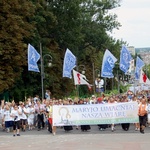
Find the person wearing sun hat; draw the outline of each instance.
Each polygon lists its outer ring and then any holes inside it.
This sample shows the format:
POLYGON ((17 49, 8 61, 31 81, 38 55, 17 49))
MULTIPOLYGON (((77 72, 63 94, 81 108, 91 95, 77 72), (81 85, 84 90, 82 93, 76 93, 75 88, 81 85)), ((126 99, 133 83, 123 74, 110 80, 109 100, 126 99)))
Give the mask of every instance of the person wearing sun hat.
POLYGON ((96 104, 97 102, 96 96, 94 95, 92 95, 90 102, 90 104, 96 104))

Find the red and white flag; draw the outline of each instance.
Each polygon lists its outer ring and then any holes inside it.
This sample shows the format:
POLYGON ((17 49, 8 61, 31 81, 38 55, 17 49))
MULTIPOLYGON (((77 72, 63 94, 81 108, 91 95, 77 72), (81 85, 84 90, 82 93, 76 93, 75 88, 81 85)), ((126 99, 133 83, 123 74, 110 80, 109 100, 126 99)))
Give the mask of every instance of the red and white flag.
POLYGON ((140 74, 140 78, 139 83, 143 84, 147 84, 150 85, 150 81, 147 76, 143 71, 141 68, 140 74))
POLYGON ((91 85, 85 80, 87 80, 85 75, 82 74, 78 72, 73 69, 74 83, 76 85, 87 85, 89 89, 90 91, 91 89, 91 85))

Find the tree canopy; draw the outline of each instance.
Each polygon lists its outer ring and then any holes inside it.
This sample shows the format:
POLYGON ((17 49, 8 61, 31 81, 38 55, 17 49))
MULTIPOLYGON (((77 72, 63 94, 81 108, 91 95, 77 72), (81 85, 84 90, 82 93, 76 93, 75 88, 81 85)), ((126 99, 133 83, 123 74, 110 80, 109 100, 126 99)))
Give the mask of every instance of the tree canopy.
MULTIPOLYGON (((44 87, 50 89, 53 95, 61 97, 68 96, 74 89, 73 80, 62 78, 62 72, 64 55, 67 47, 71 50, 77 58, 79 64, 84 64, 86 67, 86 75, 90 83, 92 83, 92 64, 94 63, 96 68, 101 68, 101 65, 104 52, 106 48, 113 52, 115 56, 119 55, 120 48, 123 42, 115 39, 108 34, 108 30, 110 32, 115 28, 120 28, 120 23, 116 20, 117 16, 109 13, 109 10, 120 6, 120 0, 78 0, 74 1, 66 0, 31 0, 23 1, 19 0, 7 1, 2 0, 0 3, 0 22, 1 20, 0 29, 0 56, 1 60, 0 65, 0 91, 1 93, 7 90, 10 91, 11 95, 13 96, 18 93, 24 93, 17 96, 22 99, 24 94, 27 96, 34 95, 41 92, 40 73, 30 72, 27 69, 27 44, 29 43, 35 47, 38 52, 40 52, 39 48, 40 42, 42 45, 43 55, 49 53, 53 59, 53 65, 50 69, 45 65, 46 78, 44 80, 44 87)), ((45 64, 49 61, 46 59, 45 64)), ((38 62, 39 68, 40 66, 40 62, 38 62)))

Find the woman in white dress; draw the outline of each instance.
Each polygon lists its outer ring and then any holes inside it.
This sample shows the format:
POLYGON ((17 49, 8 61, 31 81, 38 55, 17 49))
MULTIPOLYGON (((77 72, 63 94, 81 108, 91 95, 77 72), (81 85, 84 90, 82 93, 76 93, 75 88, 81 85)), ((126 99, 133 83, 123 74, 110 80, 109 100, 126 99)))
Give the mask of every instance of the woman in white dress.
POLYGON ((33 102, 30 106, 29 104, 28 111, 28 117, 27 121, 28 119, 28 124, 29 130, 32 130, 33 128, 34 122, 35 112, 35 108, 33 102))

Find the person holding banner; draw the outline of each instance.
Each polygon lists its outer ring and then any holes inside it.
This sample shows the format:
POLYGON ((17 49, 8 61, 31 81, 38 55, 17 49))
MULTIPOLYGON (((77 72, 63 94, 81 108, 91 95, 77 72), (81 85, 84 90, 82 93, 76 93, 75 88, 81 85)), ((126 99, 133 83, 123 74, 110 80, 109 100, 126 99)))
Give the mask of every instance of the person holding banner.
MULTIPOLYGON (((109 104, 118 103, 116 102, 114 97, 109 97, 108 102, 109 104)), ((115 124, 113 122, 111 125, 111 131, 114 132, 115 128, 115 124)))
MULTIPOLYGON (((130 100, 133 102, 137 102, 138 106, 140 102, 140 101, 138 97, 134 95, 134 97, 130 100)), ((139 122, 135 122, 137 123, 134 123, 135 127, 135 131, 140 131, 140 127, 139 122)), ((128 101, 129 101, 129 100, 128 99, 128 101)))
MULTIPOLYGON (((121 123, 122 128, 124 131, 128 131, 130 126, 130 123, 121 123)), ((125 96, 123 97, 121 102, 128 102, 127 96, 125 96)))
MULTIPOLYGON (((65 127, 64 125, 64 129, 67 133, 68 132, 72 130, 73 130, 73 129, 72 125, 66 125, 65 127)), ((66 111, 66 115, 65 113, 66 118, 67 119, 63 121, 67 121, 65 122, 69 123, 69 120, 68 120, 70 117, 70 113, 69 115, 67 108, 66 111)), ((70 98, 69 101, 64 101, 64 105, 73 105, 73 102, 70 98)))
POLYGON ((49 111, 49 119, 48 117, 49 124, 49 128, 50 132, 52 132, 54 136, 56 133, 56 126, 53 126, 53 120, 52 116, 53 108, 53 103, 50 99, 50 101, 49 104, 50 102, 48 113, 49 111))
MULTIPOLYGON (((83 132, 91 129, 90 125, 81 125, 81 131, 83 131, 83 132)), ((79 105, 85 104, 84 103, 84 102, 81 98, 79 101, 79 105)))
POLYGON ((147 120, 147 105, 146 98, 144 97, 142 97, 141 102, 139 105, 139 113, 138 111, 140 126, 140 131, 143 135, 144 134, 144 130, 146 126, 147 120))
MULTIPOLYGON (((104 97, 105 99, 105 95, 103 93, 102 96, 97 98, 97 104, 105 104, 104 97)), ((107 127, 108 129, 108 125, 106 124, 98 124, 99 130, 102 131, 104 131, 107 127)))

